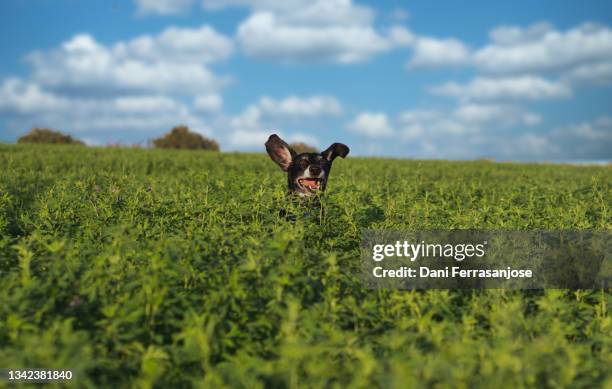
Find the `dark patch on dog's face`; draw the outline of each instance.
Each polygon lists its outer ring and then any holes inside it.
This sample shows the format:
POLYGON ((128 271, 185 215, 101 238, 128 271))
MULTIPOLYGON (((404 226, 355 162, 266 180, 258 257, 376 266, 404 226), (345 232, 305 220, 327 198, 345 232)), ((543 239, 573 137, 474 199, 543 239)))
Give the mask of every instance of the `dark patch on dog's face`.
POLYGON ((298 154, 285 142, 275 134, 270 136, 266 144, 266 149, 272 160, 278 164, 282 170, 288 173, 288 187, 291 192, 304 196, 308 196, 312 195, 318 191, 324 191, 326 187, 333 161, 337 156, 344 158, 349 153, 349 149, 346 145, 339 143, 334 143, 327 149, 320 153, 306 153, 298 154))

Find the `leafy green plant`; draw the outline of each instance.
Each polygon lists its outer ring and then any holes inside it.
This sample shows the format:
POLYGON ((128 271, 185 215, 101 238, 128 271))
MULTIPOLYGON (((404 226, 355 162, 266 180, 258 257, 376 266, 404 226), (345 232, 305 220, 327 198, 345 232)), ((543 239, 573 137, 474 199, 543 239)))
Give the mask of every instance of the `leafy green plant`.
POLYGON ((321 198, 323 213, 287 199, 284 175, 262 154, 187 153, 178 150, 81 148, 20 145, 0 147, 0 267, 0 367, 75 368, 74 387, 547 387, 606 387, 612 383, 612 327, 609 290, 554 290, 532 291, 482 290, 367 290, 359 279, 360 231, 364 228, 413 229, 611 229, 612 172, 609 167, 513 164, 484 162, 417 161, 356 158, 336 161, 326 196, 321 198))

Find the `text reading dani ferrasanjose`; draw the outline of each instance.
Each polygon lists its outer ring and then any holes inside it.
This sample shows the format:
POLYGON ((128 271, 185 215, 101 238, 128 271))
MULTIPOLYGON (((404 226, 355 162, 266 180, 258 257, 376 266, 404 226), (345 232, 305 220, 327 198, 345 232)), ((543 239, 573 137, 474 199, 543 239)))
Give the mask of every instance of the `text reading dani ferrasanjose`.
POLYGON ((414 263, 426 260, 432 262, 416 267, 404 266, 388 269, 378 266, 372 267, 372 275, 377 278, 483 278, 496 279, 531 278, 533 274, 531 269, 518 269, 508 266, 504 268, 467 268, 463 266, 442 266, 435 260, 453 259, 458 263, 463 264, 471 259, 482 259, 486 255, 487 241, 475 244, 433 244, 422 241, 418 243, 411 243, 407 241, 396 241, 395 244, 375 244, 372 248, 372 260, 379 263, 388 258, 400 259, 414 263))

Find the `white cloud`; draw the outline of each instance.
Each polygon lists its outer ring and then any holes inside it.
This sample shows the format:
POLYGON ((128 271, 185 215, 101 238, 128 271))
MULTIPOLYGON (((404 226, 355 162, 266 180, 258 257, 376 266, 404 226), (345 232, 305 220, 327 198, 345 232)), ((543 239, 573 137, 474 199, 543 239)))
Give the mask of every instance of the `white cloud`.
POLYGON ((291 132, 284 137, 278 129, 304 125, 306 119, 310 126, 319 119, 327 117, 336 117, 342 114, 342 107, 339 101, 332 96, 324 95, 316 95, 303 97, 294 95, 279 99, 274 99, 263 95, 258 101, 248 106, 238 115, 227 118, 227 122, 221 125, 231 129, 227 140, 233 147, 244 148, 260 147, 271 133, 276 133, 289 142, 304 142, 316 146, 320 143, 315 134, 303 132, 291 132))
POLYGON ((223 100, 221 96, 217 94, 207 94, 203 95, 199 95, 195 97, 194 104, 194 109, 198 110, 198 111, 210 113, 217 112, 221 110, 223 104, 223 100))
POLYGON ((290 96, 283 99, 275 99, 265 96, 261 97, 256 103, 250 105, 240 114, 230 119, 230 124, 232 128, 239 129, 258 130, 266 126, 272 126, 277 125, 282 122, 289 123, 303 120, 304 119, 313 119, 332 116, 339 116, 342 112, 342 108, 340 102, 332 96, 318 95, 306 97, 290 96))
POLYGON ((274 130, 250 130, 252 131, 244 130, 236 130, 229 134, 228 140, 231 146, 236 148, 253 149, 264 149, 264 145, 268 138, 273 133, 275 133, 284 140, 289 143, 302 142, 315 147, 318 147, 319 141, 317 137, 313 135, 301 133, 294 133, 286 135, 282 132, 274 130))
POLYGON ((397 117, 394 125, 397 129, 397 141, 410 151, 410 156, 432 158, 475 158, 501 154, 500 145, 515 142, 511 134, 534 127, 542 122, 542 118, 538 115, 514 104, 483 104, 469 103, 460 105, 453 109, 442 108, 432 109, 415 109, 401 112, 397 117))
POLYGON ((508 155, 519 154, 535 156, 549 156, 552 154, 556 154, 560 151, 559 147, 550 142, 549 138, 544 135, 532 133, 528 133, 520 136, 513 142, 507 144, 502 147, 508 155))
POLYGON ((118 42, 112 46, 103 45, 88 34, 77 34, 58 48, 46 52, 38 51, 30 54, 28 58, 32 68, 32 79, 38 84, 60 90, 68 91, 122 94, 128 92, 165 92, 183 94, 192 94, 215 91, 221 88, 228 80, 212 73, 204 64, 228 58, 232 51, 232 44, 229 39, 217 33, 207 25, 196 29, 179 29, 171 27, 156 36, 145 35, 125 42, 118 42))
POLYGON ((334 116, 338 116, 343 113, 341 105, 337 99, 331 96, 320 95, 307 97, 301 97, 293 95, 280 100, 275 99, 265 96, 261 98, 256 105, 264 115, 275 117, 301 118, 306 117, 334 116))
POLYGON ((255 13, 266 12, 276 14, 283 23, 302 25, 370 25, 374 17, 374 12, 368 7, 353 4, 352 0, 288 0, 284 1, 268 0, 204 0, 204 7, 211 10, 232 6, 243 6, 248 7, 255 13))
POLYGON ((143 60, 198 63, 208 63, 217 62, 228 58, 233 53, 233 44, 231 39, 217 32, 211 26, 203 25, 197 28, 188 28, 168 27, 156 36, 144 35, 125 42, 118 42, 114 48, 116 56, 120 58, 131 57, 143 60))
POLYGON ((462 104, 453 110, 437 109, 424 110, 420 109, 404 111, 398 116, 398 120, 401 125, 421 124, 432 128, 437 127, 442 129, 448 126, 439 125, 441 122, 448 121, 455 123, 461 126, 487 124, 494 123, 498 126, 506 126, 518 124, 534 125, 540 123, 541 119, 537 114, 527 111, 519 106, 511 104, 486 104, 469 103, 462 104))
POLYGON ((509 126, 517 124, 523 124, 529 126, 539 124, 542 120, 540 116, 530 112, 526 112, 519 107, 511 105, 487 104, 466 104, 458 107, 454 112, 454 117, 459 121, 471 124, 494 124, 498 126, 509 126))
POLYGON ((491 32, 492 43, 477 51, 474 57, 477 67, 487 72, 494 73, 514 73, 558 71, 564 71, 589 63, 607 62, 612 61, 612 32, 610 28, 592 23, 584 23, 566 31, 559 31, 547 24, 540 23, 526 28, 511 26, 499 27, 491 32))
POLYGON ((437 119, 441 117, 441 111, 434 109, 416 109, 404 111, 399 114, 399 119, 400 123, 408 124, 418 122, 425 121, 429 121, 437 119))
POLYGON ((251 14, 238 26, 236 40, 247 55, 261 59, 287 63, 322 62, 351 63, 364 61, 377 54, 388 51, 395 47, 405 46, 411 35, 404 27, 394 26, 384 35, 373 26, 374 13, 370 8, 355 4, 350 0, 291 0, 287 1, 253 0, 208 0, 204 2, 205 8, 216 9, 231 6, 245 6, 251 9, 251 14))
POLYGON ((234 117, 230 117, 229 122, 231 128, 234 129, 234 132, 242 131, 257 132, 261 130, 265 125, 261 123, 261 113, 259 109, 255 106, 251 105, 246 108, 243 112, 238 115, 234 117))
POLYGON ((136 5, 140 14, 156 14, 167 15, 178 14, 184 12, 189 9, 192 4, 193 4, 193 0, 135 0, 136 5))
POLYGON ((272 13, 255 13, 239 26, 237 39, 244 51, 249 55, 254 57, 282 62, 319 62, 328 61, 342 63, 350 63, 363 61, 376 54, 389 50, 391 46, 388 40, 376 32, 372 27, 364 26, 297 26, 283 23, 272 13))
POLYGON ((347 129, 350 131, 372 137, 387 136, 392 135, 394 131, 390 124, 388 117, 385 113, 377 112, 362 112, 350 123, 347 125, 347 129))
POLYGON ((133 113, 137 112, 148 113, 152 113, 168 111, 171 112, 180 110, 184 106, 176 101, 166 96, 129 96, 125 97, 119 97, 113 100, 111 100, 113 104, 113 108, 120 112, 128 112, 133 113))
POLYGON ((511 26, 499 26, 490 32, 490 43, 476 50, 470 50, 461 42, 452 38, 443 40, 416 36, 413 56, 409 62, 409 68, 464 65, 473 67, 481 74, 472 81, 462 85, 455 82, 451 82, 431 88, 432 93, 476 100, 499 99, 525 99, 529 100, 558 98, 570 96, 572 86, 577 83, 606 84, 612 83, 612 31, 609 27, 593 23, 583 23, 565 31, 557 30, 549 23, 541 22, 527 27, 511 26))
POLYGON ((114 131, 128 131, 133 130, 151 132, 167 130, 178 124, 187 124, 194 130, 205 133, 210 133, 208 127, 203 124, 200 118, 193 115, 188 107, 177 100, 161 95, 135 95, 106 98, 92 97, 66 97, 44 90, 38 85, 18 79, 7 79, 0 86, 0 110, 7 119, 9 127, 17 128, 20 132, 36 125, 43 125, 71 132, 114 131))
POLYGON ((527 43, 542 39, 546 34, 554 30, 553 26, 546 22, 540 22, 524 28, 516 26, 503 25, 495 28, 489 34, 491 41, 501 46, 507 46, 527 43))
POLYGON ((402 26, 392 26, 388 32, 388 38, 391 43, 397 47, 408 47, 414 45, 417 38, 414 33, 402 26))
POLYGON ((10 78, 5 80, 0 87, 0 112, 12 113, 24 115, 40 112, 52 112, 56 110, 64 110, 70 107, 70 102, 68 99, 59 97, 51 93, 44 91, 36 84, 25 82, 17 78, 10 78))
POLYGON ((96 133, 101 143, 106 143, 107 134, 121 135, 133 131, 149 134, 158 134, 182 123, 188 125, 192 130, 210 135, 210 130, 190 108, 175 97, 214 94, 225 84, 226 80, 213 74, 206 65, 211 62, 223 60, 232 54, 232 41, 207 26, 193 29, 169 28, 157 35, 144 35, 131 40, 105 45, 98 42, 89 34, 78 34, 54 49, 34 52, 27 57, 33 69, 28 79, 10 78, 0 83, 0 110, 6 120, 6 128, 18 134, 35 125, 49 126, 64 131, 86 134, 90 141, 94 140, 92 133, 96 133))
POLYGON ((567 72, 585 65, 606 64, 612 62, 612 29, 593 23, 585 23, 565 31, 559 31, 549 24, 542 22, 527 27, 511 26, 499 26, 490 32, 490 43, 472 52, 461 42, 453 38, 447 39, 436 39, 422 36, 417 41, 414 55, 410 62, 411 66, 473 65, 481 71, 491 74, 532 74, 556 72, 567 72))
POLYGON ((469 63, 471 54, 467 46, 460 41, 453 38, 443 39, 439 39, 427 37, 420 37, 416 39, 414 46, 414 53, 409 63, 409 67, 413 68, 424 67, 433 67, 455 65, 463 65, 469 63))
POLYGON ((543 122, 543 120, 542 116, 536 113, 529 112, 525 112, 522 116, 522 121, 528 126, 532 126, 537 125, 543 122))
MULTIPOLYGON (((420 121, 403 127, 402 133, 408 140, 425 134, 442 133, 465 133, 480 134, 480 142, 495 145, 495 141, 482 132, 486 124, 494 128, 524 128, 540 124, 543 117, 509 102, 545 100, 567 98, 573 95, 572 87, 579 83, 593 83, 602 84, 612 82, 612 29, 591 23, 585 23, 561 32, 548 23, 539 23, 524 28, 515 26, 500 26, 491 31, 489 43, 481 48, 471 51, 459 41, 447 40, 445 44, 437 40, 433 41, 429 50, 419 50, 419 44, 424 38, 417 38, 413 57, 409 64, 411 68, 420 67, 463 65, 474 67, 478 75, 466 83, 451 81, 428 88, 433 95, 456 97, 461 104, 448 117, 436 118, 428 122, 420 121)), ((504 147, 495 146, 498 153, 512 156, 542 153, 550 156, 566 147, 557 146, 557 140, 538 134, 529 134, 504 142, 504 147)))
POLYGON ((576 161, 593 160, 608 161, 612 160, 612 118, 606 116, 578 123, 560 126, 552 130, 537 125, 542 123, 542 117, 519 106, 510 104, 471 104, 462 104, 454 110, 443 109, 409 110, 401 113, 396 120, 398 148, 408 150, 410 156, 430 158, 466 158, 495 157, 500 159, 541 161, 545 160, 560 161, 576 161))
POLYGON ((602 62, 580 65, 565 72, 563 77, 567 82, 574 83, 608 84, 612 83, 612 61, 607 62, 602 62))
POLYGON ((464 135, 471 132, 477 131, 478 127, 473 123, 465 123, 460 120, 451 112, 440 109, 416 109, 402 112, 398 115, 397 122, 398 131, 402 138, 406 140, 417 140, 424 141, 433 137, 444 136, 464 135))
POLYGON ((558 156, 559 159, 590 160, 612 161, 612 118, 609 116, 603 116, 593 120, 568 126, 562 127, 552 132, 551 138, 563 145, 563 153, 558 156))
POLYGON ((612 161, 612 118, 604 116, 595 119, 573 124, 564 125, 547 132, 533 133, 526 133, 503 145, 502 151, 510 156, 544 160, 565 161, 612 161))
POLYGON ((485 77, 477 77, 466 84, 459 84, 455 82, 450 82, 437 86, 432 87, 430 91, 435 94, 445 96, 452 96, 467 100, 523 99, 527 100, 550 99, 567 97, 571 95, 571 90, 565 83, 549 81, 540 77, 526 75, 528 76, 521 76, 497 78, 485 77))
POLYGON ((231 133, 229 137, 229 141, 232 146, 242 148, 247 148, 259 146, 263 147, 268 138, 271 134, 271 131, 257 130, 236 130, 231 133))
POLYGON ((557 129, 552 134, 559 137, 564 137, 568 136, 581 138, 586 140, 607 142, 611 146, 608 150, 610 155, 608 156, 612 158, 612 117, 604 116, 593 120, 584 122, 561 127, 557 129))

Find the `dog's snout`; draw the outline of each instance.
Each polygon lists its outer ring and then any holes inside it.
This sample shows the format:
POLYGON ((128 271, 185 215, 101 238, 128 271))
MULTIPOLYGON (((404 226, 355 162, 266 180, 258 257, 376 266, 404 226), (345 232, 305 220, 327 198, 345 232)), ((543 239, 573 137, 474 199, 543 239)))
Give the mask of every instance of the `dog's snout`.
POLYGON ((321 168, 320 166, 312 165, 309 167, 310 173, 310 174, 314 176, 318 176, 321 172, 321 168))

